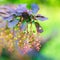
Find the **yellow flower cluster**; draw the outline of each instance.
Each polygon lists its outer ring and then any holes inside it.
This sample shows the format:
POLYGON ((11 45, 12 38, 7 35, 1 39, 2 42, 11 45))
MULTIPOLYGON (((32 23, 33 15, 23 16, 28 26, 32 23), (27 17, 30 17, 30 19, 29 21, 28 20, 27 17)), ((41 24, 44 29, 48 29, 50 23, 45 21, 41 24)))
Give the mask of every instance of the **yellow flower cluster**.
POLYGON ((15 29, 11 32, 11 29, 4 29, 4 28, 2 28, 0 29, 0 49, 1 49, 5 47, 8 49, 8 51, 12 52, 12 51, 16 51, 17 50, 15 46, 16 42, 14 42, 18 40, 18 43, 17 43, 18 48, 20 48, 23 52, 25 48, 26 51, 24 53, 27 52, 29 49, 34 49, 34 48, 39 51, 40 48, 40 41, 41 41, 41 37, 36 35, 36 34, 34 34, 33 32, 29 32, 29 33, 21 31, 19 29, 15 29), (28 49, 28 48, 30 48, 28 49), (28 50, 27 50, 28 49, 28 50))

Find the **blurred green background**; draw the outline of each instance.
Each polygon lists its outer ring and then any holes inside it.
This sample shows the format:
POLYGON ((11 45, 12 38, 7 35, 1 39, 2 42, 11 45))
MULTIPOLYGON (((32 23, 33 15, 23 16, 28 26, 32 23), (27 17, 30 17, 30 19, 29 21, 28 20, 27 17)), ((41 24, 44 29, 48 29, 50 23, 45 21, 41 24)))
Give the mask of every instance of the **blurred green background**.
MULTIPOLYGON (((60 60, 60 0, 0 0, 0 5, 5 5, 5 4, 22 4, 22 3, 25 3, 28 4, 28 6, 30 6, 30 4, 35 3, 39 5, 40 9, 38 13, 42 14, 44 16, 48 17, 48 20, 45 21, 43 22, 40 21, 41 26, 43 27, 44 31, 41 35, 44 36, 45 38, 48 38, 50 40, 45 43, 42 47, 40 51, 41 54, 43 54, 45 57, 48 58, 48 59, 45 60, 60 60), (49 58, 52 58, 52 59, 49 59, 49 58), (50 38, 48 38, 50 36, 50 38)), ((40 57, 37 58, 36 56, 34 60, 40 60, 40 57)), ((0 57, 1 58, 0 60, 5 60, 4 58, 0 57)), ((6 60, 7 60, 7 59, 6 60)))

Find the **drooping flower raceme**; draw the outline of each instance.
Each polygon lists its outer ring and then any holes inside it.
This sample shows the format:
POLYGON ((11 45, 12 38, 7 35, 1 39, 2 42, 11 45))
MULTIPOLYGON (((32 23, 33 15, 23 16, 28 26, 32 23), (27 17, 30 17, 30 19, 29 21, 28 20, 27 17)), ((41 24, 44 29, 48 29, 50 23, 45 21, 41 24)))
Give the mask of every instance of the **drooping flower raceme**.
MULTIPOLYGON (((16 31, 14 36, 13 39, 15 39, 17 41, 18 40, 20 48, 17 49, 20 51, 20 54, 21 52, 27 53, 28 51, 32 50, 34 48, 34 49, 36 48, 39 51, 40 48, 39 47, 40 46, 40 41, 39 38, 37 38, 37 35, 35 36, 33 32, 32 33, 28 31, 28 24, 31 24, 31 27, 32 27, 32 24, 35 24, 36 30, 39 33, 43 32, 43 30, 39 23, 37 22, 37 20, 44 21, 48 19, 45 17, 40 15, 40 14, 36 15, 39 10, 39 8, 38 5, 34 4, 31 5, 31 9, 28 9, 26 4, 21 4, 17 6, 14 6, 12 5, 12 6, 2 6, 0 7, 0 15, 2 17, 2 21, 5 21, 5 25, 6 25, 6 27, 8 27, 9 29, 14 29, 17 25, 19 29, 19 31, 17 30, 18 33, 20 33, 18 34, 19 35, 17 39, 15 35, 16 35, 16 31), (27 31, 27 33, 24 32, 27 31), (27 33, 29 33, 27 34, 27 33), (20 35, 19 34, 20 34, 20 35), (14 37, 15 37, 15 38, 14 37), (22 45, 22 46, 21 46, 22 45)), ((0 28, 2 26, 3 27, 3 25, 1 23, 0 28)), ((31 28, 30 29, 31 30, 31 28)), ((4 26, 5 27, 5 26, 4 26)), ((17 47, 17 46, 16 46, 17 47)))

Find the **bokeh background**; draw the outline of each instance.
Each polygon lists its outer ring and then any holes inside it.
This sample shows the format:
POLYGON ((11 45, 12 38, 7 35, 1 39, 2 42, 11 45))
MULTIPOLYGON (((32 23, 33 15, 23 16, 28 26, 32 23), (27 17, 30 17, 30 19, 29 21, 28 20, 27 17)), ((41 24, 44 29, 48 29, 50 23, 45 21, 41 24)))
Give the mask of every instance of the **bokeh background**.
MULTIPOLYGON (((26 4, 24 3, 28 4, 29 7, 30 5, 30 4, 34 3, 39 4, 37 5, 41 8, 40 9, 38 13, 42 14, 44 16, 48 17, 48 20, 47 20, 43 22, 40 21, 41 26, 43 27, 44 31, 45 32, 41 33, 41 37, 42 35, 45 39, 49 40, 44 44, 43 45, 40 50, 40 53, 38 53, 42 56, 37 56, 32 58, 28 58, 25 60, 60 60, 60 0, 0 0, 0 5, 11 4, 23 4, 21 3, 26 4)), ((11 59, 7 56, 3 55, 0 57, 0 60, 9 60, 11 59)), ((4 51, 3 52, 4 54, 4 51)))

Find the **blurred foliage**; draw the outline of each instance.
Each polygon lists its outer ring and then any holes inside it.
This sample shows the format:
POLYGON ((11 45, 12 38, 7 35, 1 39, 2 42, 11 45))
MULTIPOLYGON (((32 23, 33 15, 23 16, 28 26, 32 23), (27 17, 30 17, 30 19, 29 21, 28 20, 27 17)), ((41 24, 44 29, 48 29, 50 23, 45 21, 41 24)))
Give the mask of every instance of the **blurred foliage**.
POLYGON ((30 4, 34 3, 38 4, 42 4, 48 6, 60 6, 60 0, 0 0, 0 4, 20 4, 25 3, 30 4))
POLYGON ((0 60, 10 60, 11 56, 11 55, 7 50, 6 48, 3 48, 2 53, 0 57, 0 60))

